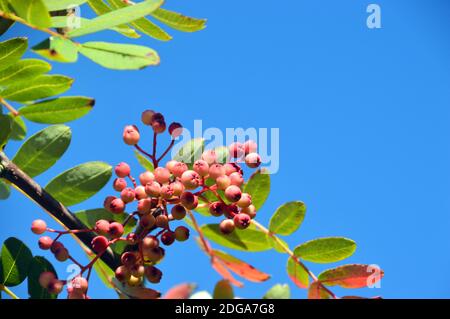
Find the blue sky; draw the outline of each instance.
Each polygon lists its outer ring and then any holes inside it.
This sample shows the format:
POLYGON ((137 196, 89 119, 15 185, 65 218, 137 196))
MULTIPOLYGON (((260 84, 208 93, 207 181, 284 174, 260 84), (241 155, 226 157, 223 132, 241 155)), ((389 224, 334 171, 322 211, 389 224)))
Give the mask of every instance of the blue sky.
MULTIPOLYGON (((382 30, 370 30, 365 26, 367 1, 298 0, 272 1, 244 1, 168 0, 165 7, 209 19, 207 29, 193 35, 173 31, 174 40, 169 43, 160 43, 145 37, 136 42, 156 48, 163 58, 161 66, 137 72, 122 72, 105 70, 84 58, 72 65, 55 64, 53 72, 71 75, 77 80, 69 94, 96 97, 97 104, 89 116, 70 124, 73 130, 72 146, 60 162, 36 180, 43 184, 60 172, 82 162, 101 159, 112 164, 127 160, 138 170, 132 151, 121 142, 121 132, 124 125, 139 122, 140 113, 147 108, 159 109, 168 118, 191 128, 195 119, 202 119, 204 127, 256 127, 280 129, 280 171, 272 177, 272 194, 257 218, 265 224, 277 207, 286 201, 301 200, 307 204, 308 211, 301 229, 287 240, 292 247, 306 240, 324 236, 346 236, 358 242, 358 250, 347 263, 377 263, 386 271, 381 288, 347 292, 336 289, 337 294, 381 295, 387 298, 450 298, 450 280, 440 274, 450 267, 450 196, 449 140, 450 136, 450 55, 448 11, 450 6, 446 0, 420 1, 376 1, 382 8, 382 30)), ((219 277, 209 265, 206 257, 192 241, 171 247, 161 267, 165 274, 162 283, 157 286, 162 291, 180 282, 196 282, 200 290, 212 290, 219 277)), ((47 216, 15 191, 9 200, 0 202, 0 241, 12 236, 21 237, 37 254, 37 237, 29 233, 29 225, 34 218, 47 216)), ((253 253, 233 253, 272 275, 272 279, 264 284, 247 283, 235 292, 242 297, 260 297, 275 283, 290 283, 294 298, 303 298, 306 291, 293 287, 285 272, 286 256, 274 252, 253 253)), ((98 208, 111 189, 105 188, 101 193, 73 209, 98 208)), ((95 279, 90 288, 91 297, 115 297, 95 279)), ((7 36, 30 34, 32 44, 38 43, 43 35, 18 27, 8 32, 7 36)), ((103 32, 102 38, 113 42, 128 41, 110 32, 103 32)), ((333 265, 310 265, 316 274, 333 265)), ((68 244, 77 256, 84 256, 69 239, 68 244)), ((59 273, 64 276, 67 264, 56 263, 59 273)), ((8 154, 13 155, 20 143, 9 146, 8 154)), ((27 295, 23 285, 14 290, 20 295, 27 295)), ((43 126, 29 124, 31 134, 43 126)))

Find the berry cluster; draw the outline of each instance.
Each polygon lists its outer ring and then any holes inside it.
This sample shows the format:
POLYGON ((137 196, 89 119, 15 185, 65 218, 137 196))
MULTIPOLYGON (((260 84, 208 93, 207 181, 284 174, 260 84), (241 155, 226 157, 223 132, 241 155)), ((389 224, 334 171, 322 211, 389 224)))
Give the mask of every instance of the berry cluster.
MULTIPOLYGON (((128 218, 122 223, 98 220, 93 231, 99 235, 92 240, 92 249, 100 256, 116 241, 127 241, 128 247, 121 255, 121 265, 115 270, 116 280, 131 286, 141 285, 145 277, 150 283, 159 283, 163 274, 155 265, 165 256, 165 250, 159 245, 170 246, 176 241, 186 241, 189 237, 189 229, 183 226, 172 227, 172 222, 182 220, 188 214, 192 217, 191 211, 200 208, 207 208, 212 216, 225 218, 220 222, 220 231, 226 235, 232 233, 235 228, 242 229, 248 228, 252 220, 257 214, 250 195, 242 191, 244 180, 241 163, 245 163, 250 168, 258 168, 261 163, 256 142, 234 143, 229 146, 229 155, 225 161, 221 161, 214 150, 207 150, 193 163, 186 163, 174 160, 168 161, 164 167, 159 164, 170 151, 177 137, 181 135, 183 129, 180 123, 173 123, 168 126, 168 131, 171 137, 171 143, 160 157, 156 156, 158 135, 166 131, 166 124, 163 114, 148 110, 142 113, 142 123, 153 128, 153 153, 148 153, 139 146, 140 132, 136 125, 129 125, 124 128, 123 139, 126 144, 134 147, 153 162, 154 170, 141 173, 137 180, 132 176, 130 166, 123 162, 117 165, 114 170, 117 177, 113 182, 113 189, 119 193, 115 196, 108 196, 104 201, 104 208, 114 214, 122 214, 134 204, 128 218), (124 234, 124 227, 133 216, 139 220, 138 226, 133 233, 124 234)), ((72 258, 62 244, 48 237, 42 237, 39 241, 40 248, 51 249, 57 260, 63 261, 72 258)), ((86 297, 87 281, 82 290, 69 290, 69 296, 86 297)), ((42 221, 34 221, 33 226, 34 232, 40 234, 49 229, 41 225, 42 221)), ((55 291, 52 284, 56 279, 49 280, 46 276, 41 283, 50 290, 55 291)), ((94 261, 81 270, 90 269, 94 261)), ((75 232, 77 231, 60 232, 60 234, 75 232)))

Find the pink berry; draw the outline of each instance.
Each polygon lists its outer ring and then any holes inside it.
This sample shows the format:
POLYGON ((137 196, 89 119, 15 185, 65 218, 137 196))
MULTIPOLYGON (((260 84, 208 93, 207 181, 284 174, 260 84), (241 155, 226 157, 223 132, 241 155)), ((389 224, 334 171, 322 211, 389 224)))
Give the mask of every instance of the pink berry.
POLYGON ((146 110, 142 113, 141 118, 141 120, 144 125, 148 125, 150 126, 152 122, 152 118, 155 113, 153 110, 146 110))
POLYGON ((177 177, 181 177, 183 173, 187 171, 188 169, 188 167, 185 163, 181 162, 176 162, 172 167, 171 171, 173 175, 177 177))
POLYGON ((161 184, 164 184, 169 182, 170 178, 170 172, 167 168, 163 167, 159 167, 154 170, 154 172, 155 180, 161 184))
POLYGON ((174 235, 175 233, 175 239, 178 241, 182 241, 180 242, 186 241, 189 237, 190 233, 188 228, 184 226, 178 226, 175 230, 174 235))
POLYGON ((124 188, 126 189, 122 190, 121 195, 120 193, 122 201, 126 204, 134 201, 135 199, 135 193, 134 189, 130 188, 124 188))
POLYGON ((198 160, 194 163, 193 168, 193 170, 203 177, 207 176, 209 173, 209 165, 206 161, 202 160, 198 160))
POLYGON ((187 209, 191 210, 196 208, 198 205, 198 197, 193 194, 190 192, 184 192, 180 197, 180 201, 183 206, 187 209))
POLYGON ((235 215, 239 213, 239 207, 235 204, 230 204, 232 205, 227 205, 226 210, 224 213, 224 214, 227 218, 232 219, 235 215))
POLYGON ((88 287, 88 280, 80 276, 76 276, 72 281, 72 288, 78 290, 79 290, 84 293, 87 291, 88 287))
POLYGON ((256 168, 260 166, 261 164, 261 158, 259 154, 255 153, 249 153, 245 158, 245 162, 249 168, 256 168))
POLYGON ((181 177, 181 181, 185 187, 186 189, 191 190, 195 189, 200 186, 201 182, 202 184, 202 179, 199 174, 192 170, 188 170, 183 173, 181 177))
POLYGON ((165 166, 172 174, 173 167, 179 162, 175 160, 171 160, 167 162, 165 166))
POLYGON ((230 178, 231 185, 234 185, 239 187, 243 185, 244 181, 244 179, 242 175, 240 173, 236 172, 234 173, 233 173, 229 176, 230 178))
POLYGON ((171 214, 174 219, 178 220, 182 220, 186 215, 186 209, 181 205, 174 205, 171 210, 171 214))
POLYGON ((40 235, 47 231, 47 225, 45 221, 39 219, 32 222, 31 231, 35 234, 40 235))
POLYGON ((234 225, 235 223, 236 228, 240 229, 244 229, 249 227, 251 220, 250 216, 246 214, 241 213, 236 215, 235 216, 233 219, 234 225))
POLYGON ((113 183, 113 189, 119 192, 120 192, 126 188, 127 187, 127 183, 125 179, 121 178, 116 178, 113 183))
POLYGON ((242 193, 242 195, 237 204, 239 207, 244 208, 250 206, 252 204, 252 200, 251 196, 247 193, 242 193))
POLYGON ((120 214, 124 212, 126 206, 123 200, 119 198, 115 198, 117 199, 112 200, 109 207, 109 211, 115 214, 120 214))
POLYGON ((212 216, 218 217, 222 215, 226 212, 227 208, 225 204, 219 201, 215 202, 213 202, 209 207, 209 211, 212 216))
POLYGON ((115 166, 115 174, 120 178, 124 178, 130 175, 131 169, 130 167, 127 163, 123 162, 122 162, 115 166))
POLYGON ((110 225, 109 230, 109 234, 111 237, 112 238, 119 238, 123 235, 124 231, 124 229, 123 225, 117 222, 112 222, 110 225))
POLYGON ((165 231, 161 236, 161 241, 164 245, 168 246, 172 245, 175 240, 175 234, 174 232, 167 230, 169 231, 165 231))
POLYGON ((181 182, 177 181, 176 181, 170 184, 172 188, 174 197, 175 196, 179 196, 183 193, 185 189, 184 185, 181 182))
POLYGON ((57 249, 54 254, 56 259, 61 262, 62 262, 66 261, 69 257, 69 253, 67 249, 65 248, 59 248, 61 249, 57 249))
POLYGON ((249 140, 244 143, 244 150, 246 155, 248 154, 257 152, 257 150, 258 146, 256 142, 251 140, 249 140))
POLYGON ((216 163, 217 159, 217 156, 215 151, 213 150, 207 150, 205 151, 204 151, 201 157, 202 160, 208 163, 208 165, 212 165, 212 164, 216 163))
POLYGON ((100 219, 96 222, 95 227, 94 229, 97 234, 102 235, 104 236, 108 234, 110 226, 110 225, 109 221, 100 219))
POLYGON ((109 196, 105 198, 104 203, 103 205, 106 210, 110 211, 110 206, 112 201, 116 199, 118 197, 113 196, 109 196))
POLYGON ((242 143, 236 142, 232 144, 229 147, 230 156, 234 158, 241 158, 244 154, 244 146, 242 143))
POLYGON ((115 272, 115 276, 118 281, 121 282, 125 282, 130 278, 131 274, 127 267, 123 266, 119 266, 116 270, 115 272))
POLYGON ((149 213, 152 207, 152 203, 151 199, 147 198, 145 199, 139 200, 138 203, 137 209, 139 213, 144 214, 149 213))
POLYGON ((138 128, 134 125, 129 125, 125 127, 123 133, 123 139, 126 145, 137 145, 140 139, 140 134, 138 128))
POLYGON ((231 181, 230 177, 226 175, 222 175, 222 176, 217 177, 216 182, 218 189, 223 190, 224 190, 230 186, 231 185, 231 181))
POLYGON ((56 279, 55 273, 48 271, 41 273, 38 280, 41 287, 45 289, 47 289, 49 285, 52 280, 56 279))
POLYGON ((238 186, 232 185, 225 190, 225 197, 232 202, 236 202, 239 201, 242 195, 242 191, 241 190, 238 186))
POLYGON ((151 183, 150 183, 145 186, 145 190, 146 194, 152 197, 159 197, 161 193, 161 187, 159 183, 157 182, 153 182, 151 183))
POLYGON ((217 179, 220 175, 221 176, 225 175, 225 168, 220 164, 212 164, 209 169, 209 177, 213 179, 217 179))
POLYGON ((145 186, 146 185, 149 183, 153 182, 155 179, 155 177, 153 173, 149 171, 147 171, 139 175, 139 180, 141 185, 145 186))
POLYGON ((135 195, 136 199, 141 200, 147 198, 148 196, 145 190, 145 186, 137 186, 135 189, 135 195))
POLYGON ((229 234, 230 234, 234 231, 235 227, 233 220, 229 219, 225 219, 220 223, 219 228, 222 233, 226 235, 229 234))
POLYGON ((172 137, 174 139, 178 137, 182 134, 183 130, 183 128, 181 124, 176 122, 174 122, 170 124, 168 129, 169 133, 172 137))
POLYGON ((47 287, 48 292, 52 294, 57 294, 61 293, 63 289, 63 285, 62 281, 55 279, 54 279, 50 281, 47 287))
POLYGON ((257 213, 254 205, 250 205, 250 206, 243 208, 242 207, 241 213, 247 214, 251 219, 253 219, 255 218, 257 213))
POLYGON ((101 253, 105 251, 108 247, 109 246, 109 242, 107 238, 103 236, 96 236, 98 237, 94 237, 91 243, 93 251, 97 253, 101 253))
POLYGON ((153 227, 156 223, 156 219, 152 214, 148 214, 143 216, 140 218, 140 225, 145 229, 149 229, 153 227))
POLYGON ((159 247, 159 240, 154 236, 147 236, 149 237, 145 237, 142 242, 142 248, 145 250, 151 250, 156 248, 159 247))
POLYGON ((242 171, 238 164, 234 163, 226 163, 224 166, 225 170, 225 174, 228 176, 232 174, 233 173, 242 171))
POLYGON ((38 244, 40 248, 41 249, 45 250, 49 250, 51 247, 53 243, 53 241, 50 237, 46 236, 42 236, 44 237, 39 238, 38 244))

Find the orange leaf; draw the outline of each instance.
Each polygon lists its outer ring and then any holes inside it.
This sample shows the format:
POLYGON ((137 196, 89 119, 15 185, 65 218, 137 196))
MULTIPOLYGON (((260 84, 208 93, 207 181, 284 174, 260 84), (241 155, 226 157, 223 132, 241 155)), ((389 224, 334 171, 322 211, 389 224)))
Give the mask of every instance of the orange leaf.
POLYGON ((331 297, 327 291, 323 289, 323 288, 320 283, 321 282, 315 281, 310 286, 308 292, 308 299, 328 299, 331 297))
POLYGON ((217 250, 213 250, 215 256, 221 260, 229 269, 238 275, 250 281, 255 282, 263 282, 269 279, 271 276, 255 268, 251 265, 239 259, 224 252, 217 250))
POLYGON ((361 288, 369 286, 374 284, 379 281, 383 277, 384 273, 381 269, 368 265, 354 264, 350 264, 330 269, 325 271, 319 275, 319 280, 323 283, 329 286, 333 286, 337 285, 346 288, 361 288))
POLYGON ((196 286, 194 284, 184 283, 179 285, 175 286, 170 289, 166 293, 162 298, 165 299, 188 299, 192 293, 196 286))
POLYGON ((212 266, 223 278, 228 280, 234 285, 238 287, 242 287, 243 285, 243 283, 235 279, 225 266, 223 265, 221 261, 220 261, 216 258, 212 258, 212 266))

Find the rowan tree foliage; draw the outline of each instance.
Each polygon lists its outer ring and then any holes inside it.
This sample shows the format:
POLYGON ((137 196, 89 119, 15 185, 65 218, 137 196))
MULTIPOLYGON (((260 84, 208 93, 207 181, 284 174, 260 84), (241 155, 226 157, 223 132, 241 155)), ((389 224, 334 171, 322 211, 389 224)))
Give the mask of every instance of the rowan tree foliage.
MULTIPOLYGON (((170 159, 170 151, 184 127, 176 121, 166 126, 166 116, 153 110, 142 110, 141 124, 133 123, 123 129, 123 141, 133 149, 141 169, 132 168, 125 162, 114 166, 100 161, 80 164, 61 173, 42 187, 32 179, 54 165, 68 149, 73 133, 66 124, 88 114, 94 105, 94 98, 64 95, 71 87, 73 79, 63 75, 50 74, 52 62, 76 63, 79 53, 106 68, 121 70, 136 70, 160 64, 157 51, 145 46, 97 41, 82 42, 82 36, 110 30, 123 37, 136 38, 146 35, 156 40, 167 41, 173 39, 164 26, 186 32, 195 32, 205 28, 206 20, 189 17, 162 7, 163 0, 130 1, 121 0, 0 0, 0 120, 0 199, 7 200, 12 187, 19 190, 61 224, 61 229, 50 229, 44 220, 30 221, 31 231, 40 236, 37 240, 40 248, 51 251, 56 259, 50 260, 36 255, 14 234, 2 244, 0 264, 0 290, 17 299, 12 288, 27 280, 29 297, 38 299, 64 297, 80 299, 88 298, 89 280, 94 272, 103 280, 106 288, 114 289, 121 298, 234 298, 233 286, 243 286, 241 279, 260 283, 269 279, 269 275, 215 246, 252 253, 276 250, 286 261, 286 271, 296 287, 308 290, 308 299, 340 298, 332 291, 332 285, 347 288, 363 288, 382 279, 383 272, 368 265, 346 264, 315 275, 305 262, 324 264, 342 261, 354 253, 357 243, 341 236, 314 239, 291 249, 283 238, 297 231, 305 218, 306 206, 300 201, 282 203, 274 213, 267 227, 258 222, 258 215, 269 195, 271 185, 269 173, 258 167, 261 163, 256 142, 250 141, 205 150, 205 141, 200 138, 189 141, 170 159), (195 292, 192 285, 182 284, 164 293, 152 289, 152 285, 164 279, 164 255, 170 252, 170 246, 191 239, 194 232, 199 248, 208 255, 212 267, 223 277, 212 292, 195 292), (7 31, 15 24, 21 24, 48 34, 48 39, 40 43, 31 43, 31 51, 45 59, 22 59, 29 46, 27 37, 7 38, 7 31), (99 200, 99 206, 72 213, 70 207, 94 196, 107 185, 111 185, 111 196, 99 200), (75 263, 81 268, 81 273, 70 281, 59 277, 52 265, 54 261, 75 263), (74 259, 64 245, 67 236, 75 239, 88 256, 90 262, 85 265, 74 259), (153 131, 153 146, 149 151, 139 144, 141 133, 153 131), (77 17, 78 6, 89 7, 97 15, 91 19, 77 17), (45 129, 27 137, 27 125, 32 123, 49 124, 45 129), (16 154, 9 154, 7 145, 14 141, 24 141, 16 154), (161 154, 156 154, 156 143, 167 142, 167 150, 161 154), (199 225, 196 214, 210 217, 211 223, 199 225)), ((290 286, 278 284, 268 291, 263 298, 290 298, 290 286)))

